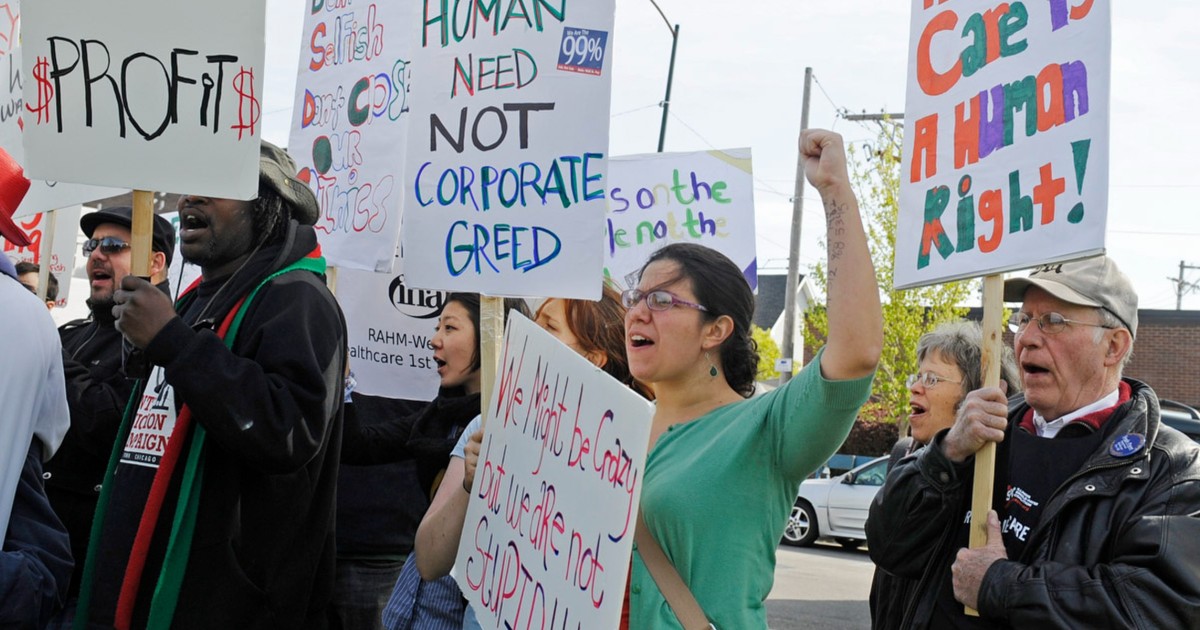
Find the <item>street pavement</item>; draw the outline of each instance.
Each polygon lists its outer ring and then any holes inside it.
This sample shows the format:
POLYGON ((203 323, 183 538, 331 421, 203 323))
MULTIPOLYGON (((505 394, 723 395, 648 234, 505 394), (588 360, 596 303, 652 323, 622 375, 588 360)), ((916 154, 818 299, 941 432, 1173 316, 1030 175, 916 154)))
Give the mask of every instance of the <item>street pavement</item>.
POLYGON ((775 583, 767 602, 769 629, 774 630, 833 630, 870 628, 870 617, 868 599, 874 567, 865 549, 847 550, 836 544, 818 543, 812 547, 802 548, 778 546, 775 583))

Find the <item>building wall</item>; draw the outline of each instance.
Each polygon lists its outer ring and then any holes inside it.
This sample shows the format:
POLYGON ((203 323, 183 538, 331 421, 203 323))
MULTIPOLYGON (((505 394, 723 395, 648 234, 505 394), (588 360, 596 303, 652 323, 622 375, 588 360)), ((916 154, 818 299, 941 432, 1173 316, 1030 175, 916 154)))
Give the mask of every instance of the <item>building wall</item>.
POLYGON ((1139 314, 1138 335, 1135 342, 1133 358, 1124 371, 1127 376, 1146 382, 1155 390, 1159 397, 1175 400, 1200 408, 1200 311, 1141 310, 1139 314))

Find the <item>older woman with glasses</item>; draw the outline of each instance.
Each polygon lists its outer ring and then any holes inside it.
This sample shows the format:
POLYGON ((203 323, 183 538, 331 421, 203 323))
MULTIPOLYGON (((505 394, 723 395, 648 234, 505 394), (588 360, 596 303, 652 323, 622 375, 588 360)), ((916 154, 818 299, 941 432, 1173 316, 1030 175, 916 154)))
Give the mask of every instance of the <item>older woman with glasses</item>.
MULTIPOLYGON (((982 347, 982 330, 977 322, 958 321, 942 324, 919 338, 917 345, 918 372, 908 377, 906 384, 910 392, 910 420, 911 438, 902 438, 893 450, 889 470, 901 459, 928 444, 941 430, 947 430, 953 425, 960 405, 968 392, 982 387, 981 359, 982 347)), ((912 628, 912 620, 926 616, 912 609, 919 593, 936 585, 894 576, 877 568, 873 580, 870 603, 874 628, 912 628)), ((1001 357, 1001 379, 1006 385, 1009 396, 1021 390, 1018 371, 1011 348, 1003 345, 1001 357)), ((884 490, 876 495, 876 501, 884 501, 884 490)))
POLYGON ((842 139, 829 131, 811 130, 802 133, 800 145, 808 180, 821 194, 827 224, 829 333, 826 346, 788 385, 752 399, 758 354, 749 330, 755 300, 741 270, 724 255, 700 245, 676 243, 657 251, 643 267, 637 287, 624 293, 626 344, 631 374, 651 388, 657 400, 643 482, 640 529, 631 580, 631 628, 681 628, 676 602, 668 602, 658 584, 660 564, 647 560, 659 546, 699 605, 701 617, 721 629, 767 628, 765 600, 772 586, 775 552, 800 482, 842 443, 868 394, 882 346, 882 323, 879 293, 857 205, 848 180, 842 139))

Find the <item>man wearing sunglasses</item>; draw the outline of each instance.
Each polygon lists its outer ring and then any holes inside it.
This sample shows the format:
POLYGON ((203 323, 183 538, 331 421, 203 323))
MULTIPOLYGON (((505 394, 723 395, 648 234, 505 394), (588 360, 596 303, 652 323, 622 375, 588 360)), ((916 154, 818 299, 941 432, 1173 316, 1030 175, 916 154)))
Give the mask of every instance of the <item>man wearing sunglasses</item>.
MULTIPOLYGON (((68 621, 78 589, 94 513, 108 461, 124 410, 130 398, 135 382, 124 373, 122 336, 114 326, 113 295, 120 282, 131 270, 131 239, 132 211, 131 207, 111 207, 83 215, 79 223, 87 239, 82 248, 90 289, 87 303, 91 314, 85 319, 73 321, 60 327, 71 426, 58 453, 45 465, 45 484, 52 505, 70 533, 73 556, 77 559, 71 586, 69 603, 62 622, 68 621)), ((167 272, 174 251, 175 231, 168 220, 155 215, 152 242, 151 281, 169 296, 167 272)))
POLYGON ((1200 626, 1200 464, 1200 446, 1160 421, 1158 397, 1148 385, 1123 376, 1138 328, 1137 295, 1128 279, 1109 258, 1102 256, 1044 267, 1005 283, 1005 300, 1023 302, 1010 321, 1024 393, 1009 400, 1000 388, 982 388, 968 393, 951 428, 936 434, 930 447, 899 463, 872 506, 867 526, 871 556, 883 571, 913 579, 933 571, 936 586, 916 603, 908 627, 1194 628, 1200 626), (993 508, 987 516, 988 538, 986 546, 966 550, 975 454, 987 443, 997 443, 993 508), (978 610, 980 617, 965 617, 963 604, 978 610))

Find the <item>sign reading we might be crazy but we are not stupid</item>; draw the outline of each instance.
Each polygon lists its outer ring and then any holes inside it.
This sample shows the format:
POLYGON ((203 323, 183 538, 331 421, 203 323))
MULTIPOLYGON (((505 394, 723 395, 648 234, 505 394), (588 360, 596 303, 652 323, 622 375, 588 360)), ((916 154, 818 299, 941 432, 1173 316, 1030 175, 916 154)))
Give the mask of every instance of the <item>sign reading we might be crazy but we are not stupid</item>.
POLYGON ((406 169, 403 241, 407 280, 417 287, 480 292, 491 295, 540 296, 599 299, 602 283, 604 218, 611 81, 611 36, 614 17, 614 0, 509 2, 425 2, 412 67, 411 127, 406 169))
POLYGON ((484 628, 553 628, 608 629, 618 627, 633 544, 653 407, 650 403, 524 317, 515 314, 509 316, 498 372, 490 400, 485 431, 455 565, 456 580, 484 628))
POLYGON ((1104 252, 1108 184, 1111 9, 1109 0, 1039 0, 1035 1, 913 0, 909 71, 895 265, 896 289, 997 273, 1104 252))
POLYGON ((27 0, 22 7, 24 142, 27 175, 38 179, 248 199, 257 194, 265 31, 265 0, 210 0, 206 2, 163 2, 159 0, 27 0))

